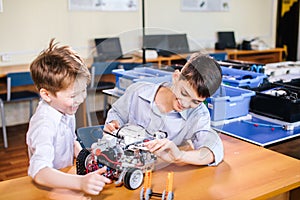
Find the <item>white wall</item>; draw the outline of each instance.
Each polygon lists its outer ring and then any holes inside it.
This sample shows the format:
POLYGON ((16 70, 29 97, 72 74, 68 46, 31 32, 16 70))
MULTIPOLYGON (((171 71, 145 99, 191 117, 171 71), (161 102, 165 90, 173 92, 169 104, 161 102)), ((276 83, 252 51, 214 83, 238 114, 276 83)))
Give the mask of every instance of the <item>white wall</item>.
POLYGON ((216 32, 219 31, 234 30, 237 42, 239 42, 243 39, 250 39, 258 36, 267 42, 270 46, 274 46, 275 42, 275 29, 277 1, 271 0, 230 0, 230 12, 186 12, 180 11, 180 1, 164 0, 165 1, 156 0, 147 1, 147 25, 151 27, 162 27, 173 30, 186 33, 203 47, 213 48, 216 40, 216 32))
MULTIPOLYGON (((92 52, 93 40, 96 37, 120 36, 123 49, 126 52, 140 48, 140 44, 142 32, 142 21, 141 0, 139 11, 133 12, 111 12, 89 11, 68 11, 68 0, 3 0, 3 11, 0 15, 0 56, 4 54, 11 56, 11 61, 7 62, 0 62, 0 67, 21 64, 28 64, 42 49, 46 48, 50 39, 54 37, 61 43, 70 45, 78 51, 83 57, 87 58, 91 57, 92 52)), ((213 48, 216 38, 216 31, 234 30, 237 42, 246 39, 258 36, 271 46, 275 45, 275 34, 276 10, 277 0, 230 0, 230 12, 183 12, 180 8, 180 0, 145 0, 146 26, 147 28, 146 33, 187 33, 190 41, 190 46, 195 49, 204 48, 213 48)), ((28 105, 25 103, 16 105, 12 104, 6 107, 6 113, 8 126, 28 122, 28 105), (16 110, 25 114, 21 118, 16 114, 16 110)))
MULTIPOLYGON (((0 62, 0 66, 22 63, 29 63, 40 51, 46 47, 50 39, 54 37, 61 43, 70 45, 78 51, 82 56, 86 58, 91 56, 92 39, 96 37, 116 36, 120 36, 123 49, 126 52, 140 48, 140 40, 142 23, 141 0, 139 11, 133 12, 112 12, 90 11, 68 11, 68 0, 3 0, 3 13, 0 13, 0 56, 4 54, 11 56, 11 61, 7 62, 0 62)), ((277 0, 230 0, 230 12, 183 12, 180 8, 180 0, 145 0, 146 14, 146 26, 150 29, 146 33, 160 32, 164 33, 171 32, 187 33, 190 40, 190 44, 191 48, 212 48, 216 40, 216 31, 234 30, 237 42, 239 42, 243 39, 249 39, 258 36, 273 48, 275 43, 275 29, 277 0)))

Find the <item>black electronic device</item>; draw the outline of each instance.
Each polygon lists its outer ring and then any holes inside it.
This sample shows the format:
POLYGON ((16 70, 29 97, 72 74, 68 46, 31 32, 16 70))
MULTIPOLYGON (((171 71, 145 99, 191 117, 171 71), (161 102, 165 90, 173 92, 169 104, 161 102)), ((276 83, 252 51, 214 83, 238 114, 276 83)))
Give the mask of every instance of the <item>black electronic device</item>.
POLYGON ((190 53, 188 42, 186 34, 155 34, 153 35, 146 35, 144 36, 143 45, 145 49, 156 50, 159 56, 170 56, 174 54, 189 53, 190 53))
POLYGON ((253 40, 243 40, 241 44, 239 44, 237 48, 241 50, 252 50, 252 48, 251 43, 254 42, 254 41, 260 39, 256 37, 256 38, 251 39, 253 40))
POLYGON ((250 111, 257 114, 269 117, 283 121, 291 123, 298 122, 300 119, 300 88, 296 86, 292 82, 288 84, 284 83, 265 83, 259 87, 252 89, 256 92, 255 96, 251 97, 250 106, 250 111))
POLYGON ((95 41, 96 48, 97 52, 97 56, 95 57, 95 61, 103 61, 121 59, 129 59, 133 57, 128 56, 124 56, 122 50, 119 37, 112 37, 110 38, 96 38, 95 41))
POLYGON ((191 52, 190 51, 186 34, 172 34, 168 35, 168 49, 170 52, 174 52, 176 54, 187 53, 191 52))
POLYGON ((218 42, 217 41, 218 45, 218 46, 222 46, 223 48, 234 49, 235 49, 237 45, 236 44, 234 33, 233 31, 220 31, 222 32, 217 32, 218 42))
POLYGON ((152 50, 156 50, 158 54, 158 55, 163 56, 170 56, 167 50, 168 50, 168 44, 167 35, 163 34, 157 34, 153 35, 145 35, 143 39, 143 47, 146 49, 152 50))

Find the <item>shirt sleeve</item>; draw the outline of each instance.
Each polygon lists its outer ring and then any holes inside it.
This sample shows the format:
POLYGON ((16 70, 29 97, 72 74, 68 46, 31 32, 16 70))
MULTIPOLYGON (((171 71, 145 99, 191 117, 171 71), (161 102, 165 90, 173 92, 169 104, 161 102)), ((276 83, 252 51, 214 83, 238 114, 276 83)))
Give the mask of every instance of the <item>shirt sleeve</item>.
POLYGON ((222 141, 217 132, 210 128, 209 130, 203 130, 196 133, 194 138, 192 140, 195 149, 199 149, 200 148, 205 147, 209 149, 213 152, 214 156, 214 162, 208 165, 213 166, 215 166, 219 164, 223 159, 224 155, 224 150, 222 141))
POLYGON ((54 130, 46 126, 41 127, 37 128, 36 129, 32 131, 30 137, 28 141, 29 145, 30 159, 30 164, 28 170, 28 175, 34 178, 37 173, 42 169, 46 167, 54 168, 53 167, 53 161, 55 156, 53 142, 54 144, 55 138, 55 134, 54 130))
POLYGON ((134 106, 134 101, 133 101, 136 96, 137 99, 137 91, 141 84, 137 83, 130 85, 126 90, 124 94, 112 105, 112 107, 108 112, 105 124, 111 122, 112 120, 116 120, 120 123, 120 127, 121 126, 125 124, 128 123, 129 119, 130 108, 134 106))

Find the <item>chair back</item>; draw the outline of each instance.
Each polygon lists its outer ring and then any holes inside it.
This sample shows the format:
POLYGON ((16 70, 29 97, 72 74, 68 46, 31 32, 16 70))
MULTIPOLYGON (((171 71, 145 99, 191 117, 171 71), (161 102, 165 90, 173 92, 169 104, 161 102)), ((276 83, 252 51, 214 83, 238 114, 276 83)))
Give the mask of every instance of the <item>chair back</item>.
POLYGON ((76 131, 78 140, 83 148, 90 148, 92 144, 96 142, 103 137, 103 130, 104 126, 102 125, 94 126, 84 127, 78 128, 76 131))
POLYGON ((120 63, 118 62, 94 62, 91 68, 91 82, 90 86, 91 88, 95 87, 95 80, 96 76, 98 76, 106 74, 112 74, 112 70, 117 69, 120 63))
POLYGON ((7 76, 7 101, 10 101, 11 97, 11 88, 14 87, 20 86, 33 85, 34 83, 31 77, 31 76, 30 72, 15 72, 11 73, 8 73, 7 76))

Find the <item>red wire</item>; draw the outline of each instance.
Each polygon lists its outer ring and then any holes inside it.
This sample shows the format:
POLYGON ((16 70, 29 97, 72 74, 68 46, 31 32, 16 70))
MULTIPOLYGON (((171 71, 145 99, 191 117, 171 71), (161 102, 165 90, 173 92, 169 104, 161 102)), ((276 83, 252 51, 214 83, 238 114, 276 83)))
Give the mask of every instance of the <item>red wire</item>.
POLYGON ((99 155, 102 155, 104 157, 110 162, 114 164, 122 164, 119 162, 113 161, 107 157, 108 156, 102 153, 99 155))

